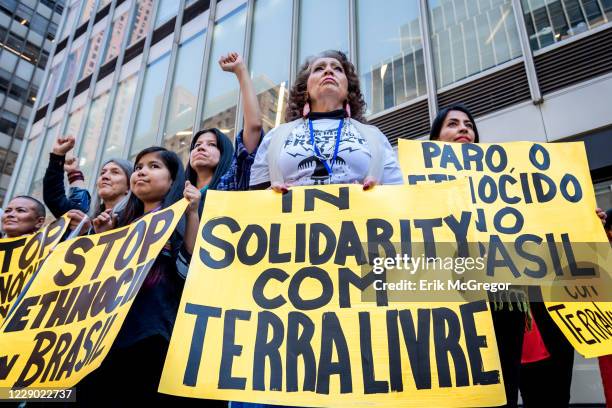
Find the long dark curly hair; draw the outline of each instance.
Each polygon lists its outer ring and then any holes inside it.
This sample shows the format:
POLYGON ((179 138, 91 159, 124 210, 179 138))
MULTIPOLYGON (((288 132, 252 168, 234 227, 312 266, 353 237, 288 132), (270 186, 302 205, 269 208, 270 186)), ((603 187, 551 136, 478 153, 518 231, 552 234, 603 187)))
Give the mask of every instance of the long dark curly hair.
POLYGON ((364 115, 366 105, 360 88, 359 79, 354 66, 343 52, 336 50, 327 50, 313 56, 307 58, 300 68, 297 75, 296 80, 289 93, 287 110, 285 116, 286 123, 302 117, 303 107, 308 101, 307 86, 307 82, 310 75, 310 67, 313 62, 320 58, 333 58, 339 61, 342 66, 348 81, 348 101, 351 111, 351 117, 361 122, 365 122, 364 115))

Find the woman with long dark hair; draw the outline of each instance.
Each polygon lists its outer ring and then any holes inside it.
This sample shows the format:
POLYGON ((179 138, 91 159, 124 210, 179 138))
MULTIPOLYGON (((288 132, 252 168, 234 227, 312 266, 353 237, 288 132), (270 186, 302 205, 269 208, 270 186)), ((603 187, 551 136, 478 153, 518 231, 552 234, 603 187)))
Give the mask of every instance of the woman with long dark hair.
POLYGON ((157 389, 186 276, 176 267, 179 253, 188 259, 193 249, 199 220, 198 211, 201 194, 191 183, 185 182, 183 166, 177 154, 162 147, 148 147, 137 154, 130 182, 131 194, 120 214, 116 214, 109 208, 92 221, 96 232, 103 232, 132 223, 147 214, 168 207, 184 197, 190 202, 185 215, 185 220, 181 222, 153 264, 137 295, 110 351, 100 368, 88 376, 78 387, 84 405, 105 403, 120 404, 134 400, 140 403, 169 402, 175 398, 158 393, 157 389), (108 394, 100 393, 101 389, 109 390, 108 394))
MULTIPOLYGON (((506 407, 516 407, 518 400, 519 380, 524 330, 526 321, 526 314, 520 304, 511 305, 507 303, 490 302, 493 323, 496 336, 507 400, 506 407)), ((430 135, 430 140, 436 140, 444 142, 465 143, 479 143, 479 135, 476 123, 470 111, 463 104, 454 104, 440 110, 432 123, 430 135)))

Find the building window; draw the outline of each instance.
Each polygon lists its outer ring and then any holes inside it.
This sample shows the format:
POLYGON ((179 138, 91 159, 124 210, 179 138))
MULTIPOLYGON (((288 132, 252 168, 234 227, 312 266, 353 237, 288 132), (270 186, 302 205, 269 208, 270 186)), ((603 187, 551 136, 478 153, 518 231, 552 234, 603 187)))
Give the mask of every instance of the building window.
POLYGON ((138 0, 138 8, 132 25, 129 43, 129 47, 140 40, 144 36, 148 29, 148 26, 150 22, 151 11, 153 6, 153 0, 138 0))
POLYGON ((288 84, 290 65, 289 57, 291 46, 291 36, 290 38, 292 15, 292 2, 281 0, 257 0, 255 4, 253 30, 251 45, 249 67, 262 114, 264 128, 266 132, 284 122, 284 118, 288 93, 288 84), (277 58, 278 55, 285 55, 287 58, 277 58))
POLYGON ((79 45, 73 44, 72 52, 68 56, 64 70, 64 72, 58 91, 58 95, 62 92, 67 88, 73 85, 78 73, 79 65, 81 60, 81 56, 84 50, 84 41, 79 41, 79 45))
POLYGON ((96 0, 86 0, 85 4, 83 6, 81 14, 81 18, 79 20, 79 26, 81 25, 89 19, 93 11, 95 6, 96 0))
POLYGON ((216 21, 214 29, 213 42, 207 74, 206 94, 204 104, 203 118, 201 124, 202 129, 215 127, 219 129, 231 138, 235 133, 236 109, 239 90, 239 85, 234 75, 221 70, 218 63, 221 56, 231 51, 243 52, 244 34, 246 19, 246 4, 243 4, 232 10, 222 10, 223 1, 219 5, 219 10, 222 17, 216 21))
MULTIPOLYGON (((43 179, 46 168, 46 166, 35 160, 30 159, 24 162, 24 166, 29 166, 25 163, 30 160, 32 163, 29 167, 35 164, 38 164, 35 169, 32 184, 30 185, 29 194, 30 195, 42 201, 42 189, 43 179)), ((59 129, 59 124, 55 124, 48 129, 44 139, 44 145, 40 156, 46 158, 47 158, 57 137, 57 133, 59 129)), ((36 158, 35 151, 33 151, 31 156, 29 155, 25 157, 36 158)), ((20 171, 24 171, 23 167, 20 171)))
POLYGON ((114 157, 121 157, 127 133, 127 129, 134 104, 134 98, 138 77, 137 73, 130 75, 119 83, 115 100, 113 104, 113 109, 107 138, 102 155, 102 162, 114 157))
POLYGON ((103 126, 105 114, 108 106, 109 94, 108 90, 95 97, 92 101, 83 136, 80 141, 79 156, 80 161, 79 164, 87 182, 92 178, 94 163, 96 158, 102 136, 101 132, 103 126))
MULTIPOLYGON (((101 53, 103 46, 104 33, 105 33, 104 29, 100 29, 97 33, 93 33, 89 43, 88 52, 83 69, 82 76, 81 74, 80 78, 84 78, 90 75, 94 72, 98 62, 100 53, 101 53)), ((106 25, 106 20, 99 23, 100 26, 105 27, 106 25)))
POLYGON ((426 86, 418 0, 412 0, 407 3, 403 0, 388 0, 383 8, 377 0, 357 0, 358 68, 368 114, 377 113, 427 93, 426 86))
POLYGON ((110 41, 107 48, 105 52, 106 54, 104 58, 103 63, 105 63, 116 57, 120 52, 124 37, 126 32, 127 22, 129 15, 129 9, 128 9, 118 17, 114 19, 112 29, 110 41))
POLYGON ((135 157, 139 151, 149 146, 156 144, 156 140, 163 99, 164 86, 166 81, 171 53, 167 52, 150 63, 147 67, 137 114, 136 123, 133 135, 133 139, 129 157, 135 157))
POLYGON ((521 55, 520 43, 513 9, 510 0, 430 0, 429 5, 432 50, 434 58, 437 87, 444 87, 460 80, 508 61, 521 55))
POLYGON ((19 171, 16 175, 16 178, 13 196, 20 195, 28 193, 28 185, 27 185, 29 177, 34 166, 37 161, 33 159, 37 155, 40 144, 43 137, 41 134, 36 134, 30 139, 23 157, 19 171))
POLYGON ((299 40, 298 65, 301 65, 307 57, 328 49, 340 50, 348 54, 348 0, 300 0, 299 40))
POLYGON ((59 38, 63 39, 65 37, 72 31, 74 24, 76 20, 77 13, 80 6, 80 1, 70 6, 61 34, 59 38))
POLYGON ((201 66, 204 51, 206 34, 205 30, 197 33, 180 45, 178 52, 167 115, 163 145, 170 150, 175 151, 186 163, 188 158, 193 125, 196 115, 197 98, 200 86, 201 66))
POLYGON ((522 5, 526 26, 532 49, 537 50, 594 28, 604 23, 612 21, 612 1, 608 0, 552 0, 546 1, 522 0, 522 5))
POLYGON ((171 17, 176 16, 180 2, 175 0, 160 0, 157 12, 156 19, 155 27, 159 26, 170 19, 171 17))

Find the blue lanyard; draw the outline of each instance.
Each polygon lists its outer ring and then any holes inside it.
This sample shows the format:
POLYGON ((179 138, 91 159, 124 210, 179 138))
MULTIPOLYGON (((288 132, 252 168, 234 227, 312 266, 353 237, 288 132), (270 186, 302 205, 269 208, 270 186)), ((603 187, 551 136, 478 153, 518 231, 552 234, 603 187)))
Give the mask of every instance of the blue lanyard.
POLYGON ((344 118, 341 118, 337 131, 333 156, 331 160, 331 166, 321 153, 315 142, 312 120, 308 120, 309 129, 310 135, 310 140, 314 151, 316 156, 321 159, 327 171, 331 178, 333 166, 337 158, 342 129, 344 122, 344 118))

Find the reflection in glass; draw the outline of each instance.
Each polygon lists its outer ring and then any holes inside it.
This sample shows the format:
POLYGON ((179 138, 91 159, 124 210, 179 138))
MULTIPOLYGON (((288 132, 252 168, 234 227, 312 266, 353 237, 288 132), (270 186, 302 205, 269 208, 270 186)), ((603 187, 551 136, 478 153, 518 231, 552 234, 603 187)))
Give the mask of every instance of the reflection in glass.
POLYGON ((109 91, 106 91, 93 99, 91 105, 83 137, 80 142, 79 157, 79 164, 85 177, 86 183, 88 183, 92 175, 94 164, 99 147, 101 136, 101 131, 103 126, 104 116, 107 109, 109 96, 109 91))
POLYGON ((520 44, 511 0, 478 1, 466 0, 430 0, 429 5, 432 49, 434 57, 437 86, 444 87, 457 81, 513 59, 521 55, 520 44))
POLYGON ((66 136, 70 135, 76 138, 78 134, 82 120, 84 111, 84 106, 74 111, 69 116, 65 133, 66 136))
POLYGON ((136 72, 119 83, 115 100, 113 104, 113 109, 107 138, 102 155, 102 162, 114 157, 121 157, 126 138, 128 124, 133 107, 133 101, 137 83, 137 74, 136 72))
POLYGON ((56 65, 52 67, 49 73, 44 93, 42 100, 41 106, 45 105, 49 102, 53 89, 56 84, 58 78, 59 72, 61 66, 61 62, 56 65))
POLYGON ((153 0, 138 0, 138 6, 131 30, 130 35, 129 46, 137 42, 145 36, 147 32, 151 17, 152 10, 153 6, 153 0))
POLYGON ((357 24, 359 56, 358 63, 361 86, 368 109, 367 114, 379 112, 415 98, 426 93, 422 40, 420 29, 418 0, 388 0, 384 9, 376 0, 357 0, 357 24), (389 14, 389 9, 395 11, 389 14))
POLYGON ((158 128, 162 105, 164 85, 166 81, 170 57, 170 53, 168 52, 148 65, 144 80, 140 102, 138 109, 132 144, 129 157, 135 156, 141 150, 156 143, 156 137, 158 128))
POLYGON ((127 23, 129 15, 129 10, 127 10, 113 21, 111 36, 110 41, 107 48, 106 47, 105 56, 103 60, 103 64, 109 61, 114 58, 119 54, 123 40, 124 36, 126 32, 127 23))
POLYGON ((168 110, 163 145, 170 150, 174 151, 186 162, 187 160, 195 115, 201 70, 201 62, 203 57, 206 33, 204 29, 187 40, 179 46, 168 110))
POLYGON ((348 55, 348 2, 345 0, 300 0, 299 43, 299 55, 298 64, 301 65, 307 57, 328 49, 340 50, 348 55))
POLYGON ((83 72, 80 78, 86 77, 92 74, 96 67, 98 61, 98 57, 100 53, 102 47, 102 43, 104 36, 104 32, 103 30, 95 34, 94 34, 90 40, 87 57, 83 68, 83 72))
POLYGON ((13 196, 27 194, 28 190, 27 182, 32 170, 33 166, 40 161, 36 161, 36 157, 40 144, 43 139, 42 134, 37 134, 29 142, 24 153, 21 166, 18 174, 14 177, 18 177, 16 178, 13 196))
POLYGON ((95 6, 96 0, 86 0, 86 4, 83 7, 81 17, 79 21, 79 25, 80 25, 89 19, 95 6))
MULTIPOLYGON (((42 201, 42 188, 44 175, 47 163, 43 160, 36 161, 34 156, 29 156, 33 162, 37 164, 34 174, 33 180, 29 190, 29 195, 30 195, 42 201)), ((44 139, 44 145, 41 153, 41 157, 48 157, 48 156, 57 137, 57 133, 59 129, 59 124, 56 124, 48 129, 44 139)))
POLYGON ((157 12, 156 19, 155 27, 156 27, 165 22, 177 14, 180 2, 175 0, 160 0, 157 12))
POLYGON ((62 39, 70 33, 76 20, 76 16, 81 3, 77 2, 70 7, 63 27, 62 32, 59 38, 62 39))
POLYGON ((59 90, 58 94, 59 94, 74 83, 77 75, 77 72, 83 51, 84 45, 82 42, 77 48, 72 50, 68 57, 64 71, 64 74, 60 83, 59 90))
POLYGON ((291 38, 287 33, 291 31, 292 3, 284 0, 259 0, 255 2, 252 42, 251 46, 249 67, 262 114, 264 131, 268 131, 283 122, 288 91, 287 86, 289 75, 289 58, 276 58, 281 55, 290 56, 291 38))
POLYGON ((537 50, 575 35, 589 30, 612 20, 612 0, 549 0, 545 1, 527 0, 522 0, 524 18, 532 49, 537 50))
POLYGON ((218 65, 218 61, 222 55, 234 50, 241 51, 243 47, 246 15, 246 5, 243 4, 217 21, 214 28, 213 42, 208 70, 203 119, 201 129, 215 127, 219 129, 230 137, 234 136, 235 129, 236 107, 239 89, 238 82, 233 74, 222 71, 218 65))

